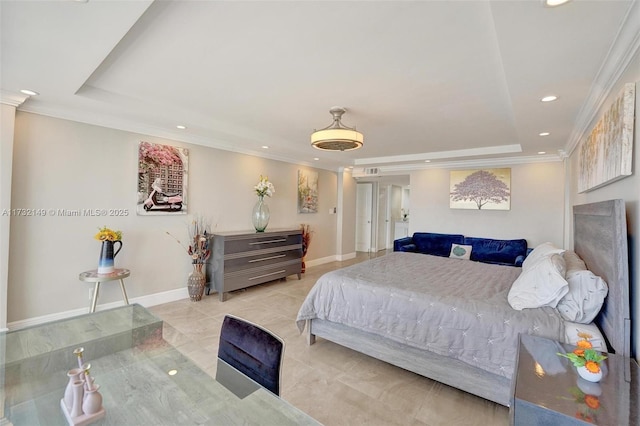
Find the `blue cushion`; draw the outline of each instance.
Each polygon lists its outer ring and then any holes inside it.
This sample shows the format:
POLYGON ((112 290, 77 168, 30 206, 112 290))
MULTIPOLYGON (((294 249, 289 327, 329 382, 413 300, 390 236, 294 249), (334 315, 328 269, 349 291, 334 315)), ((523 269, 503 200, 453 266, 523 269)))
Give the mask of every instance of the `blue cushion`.
POLYGON ((267 331, 255 325, 230 316, 225 316, 222 326, 218 351, 218 357, 239 371, 252 379, 273 393, 279 396, 279 384, 281 359, 283 351, 283 344, 279 339, 267 331))
POLYGON ((417 252, 417 248, 415 244, 403 244, 405 245, 398 246, 398 247, 394 249, 394 251, 405 252, 417 252))
POLYGON ((394 251, 415 251, 415 247, 412 243, 412 240, 413 241, 411 237, 405 237, 395 240, 394 241, 394 251), (414 247, 413 248, 409 248, 406 246, 410 245, 414 247))
POLYGON ((451 250, 452 244, 464 244, 464 236, 457 234, 421 233, 417 232, 413 234, 413 243, 417 246, 417 251, 421 253, 445 257, 449 256, 451 250))
POLYGON ((525 239, 507 240, 497 240, 485 238, 480 238, 466 237, 463 244, 472 245, 471 260, 476 261, 508 265, 516 265, 519 256, 522 256, 522 260, 520 260, 520 265, 527 253, 527 243, 525 239))

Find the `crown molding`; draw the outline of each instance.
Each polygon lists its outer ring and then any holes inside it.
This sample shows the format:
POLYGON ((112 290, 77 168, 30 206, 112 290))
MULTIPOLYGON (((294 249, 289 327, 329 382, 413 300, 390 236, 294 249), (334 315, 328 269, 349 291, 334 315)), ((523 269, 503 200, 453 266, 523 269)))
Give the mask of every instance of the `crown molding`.
POLYGON ((323 165, 316 162, 301 160, 286 156, 276 155, 267 152, 239 148, 219 139, 203 137, 179 131, 169 131, 160 127, 137 123, 102 115, 94 115, 88 116, 84 113, 81 114, 68 110, 45 108, 41 106, 26 105, 21 107, 20 111, 66 120, 118 130, 149 136, 155 137, 232 152, 294 164, 336 172, 340 166, 334 165, 323 165))
POLYGON ((21 93, 11 92, 3 90, 0 90, 0 103, 3 104, 12 106, 16 108, 23 104, 25 100, 29 98, 29 96, 21 93))
POLYGON ((584 137, 591 129, 591 125, 606 100, 627 68, 640 47, 640 0, 634 0, 630 6, 616 37, 591 87, 590 92, 577 117, 574 128, 566 145, 565 152, 570 155, 584 137))
POLYGON ((486 147, 455 150, 445 151, 431 152, 415 154, 356 159, 354 162, 355 165, 377 165, 396 162, 417 162, 421 161, 475 156, 517 153, 522 152, 521 145, 517 144, 507 145, 486 147))
POLYGON ((446 161, 447 162, 416 163, 397 165, 377 166, 378 172, 376 175, 366 174, 366 167, 358 167, 354 168, 352 173, 354 177, 358 178, 380 176, 405 174, 409 172, 430 169, 480 168, 513 166, 512 165, 537 163, 560 162, 565 161, 562 152, 556 154, 551 154, 530 156, 495 158, 491 158, 468 160, 446 161))

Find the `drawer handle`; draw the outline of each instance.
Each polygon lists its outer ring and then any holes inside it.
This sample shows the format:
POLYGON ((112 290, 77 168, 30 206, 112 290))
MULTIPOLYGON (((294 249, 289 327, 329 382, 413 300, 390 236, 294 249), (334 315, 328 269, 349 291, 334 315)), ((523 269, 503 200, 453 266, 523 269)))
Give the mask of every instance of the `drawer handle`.
POLYGON ((257 245, 262 244, 273 243, 284 242, 288 240, 284 238, 283 239, 279 239, 273 240, 264 241, 252 242, 248 244, 250 245, 257 245))
POLYGON ((277 255, 263 258, 250 260, 248 263, 252 263, 257 262, 269 260, 279 258, 286 257, 286 254, 279 254, 281 255, 277 255))
POLYGON ((259 276, 249 278, 249 280, 253 280, 258 279, 272 275, 279 274, 284 272, 287 270, 282 270, 278 271, 261 275, 259 276))

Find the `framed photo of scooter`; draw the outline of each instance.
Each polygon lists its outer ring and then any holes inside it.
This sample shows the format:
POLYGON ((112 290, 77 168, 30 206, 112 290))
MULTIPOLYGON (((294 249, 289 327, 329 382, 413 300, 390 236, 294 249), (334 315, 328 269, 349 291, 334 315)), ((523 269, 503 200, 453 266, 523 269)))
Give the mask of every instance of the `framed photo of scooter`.
POLYGON ((141 141, 138 147, 138 156, 137 215, 168 215, 187 214, 188 150, 189 149, 141 141))

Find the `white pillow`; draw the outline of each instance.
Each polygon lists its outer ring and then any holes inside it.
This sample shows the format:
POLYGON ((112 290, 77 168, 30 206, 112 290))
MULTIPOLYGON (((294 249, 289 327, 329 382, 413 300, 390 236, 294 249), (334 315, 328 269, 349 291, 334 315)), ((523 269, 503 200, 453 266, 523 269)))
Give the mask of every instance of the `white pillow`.
POLYGON ((536 263, 540 258, 555 254, 562 254, 565 250, 557 247, 550 242, 546 242, 535 247, 533 250, 525 259, 522 266, 523 270, 527 269, 532 265, 536 263))
POLYGON ((508 295, 508 301, 512 308, 516 310, 521 310, 527 308, 537 308, 545 306, 556 307, 558 303, 569 291, 568 284, 564 277, 565 269, 565 262, 561 255, 557 254, 550 255, 539 258, 536 263, 530 264, 527 269, 523 269, 520 275, 512 285, 508 295))
POLYGON ((575 272, 583 270, 587 270, 587 267, 584 261, 580 258, 578 254, 570 250, 568 250, 563 253, 563 258, 565 259, 567 272, 566 273, 566 279, 575 272))
POLYGON ((471 250, 472 252, 472 246, 470 245, 452 244, 450 254, 450 258, 470 260, 471 250))
POLYGON ((579 333, 586 333, 590 335, 589 341, 592 343, 593 349, 606 352, 607 348, 604 337, 603 336, 596 324, 592 323, 585 324, 568 322, 565 322, 565 343, 576 345, 579 340, 584 339, 577 334, 579 333))
POLYGON ((597 276, 588 270, 574 271, 570 276, 567 277, 569 291, 558 303, 557 308, 561 315, 566 320, 586 324, 592 322, 599 312, 609 291, 606 283, 601 277, 597 276))

